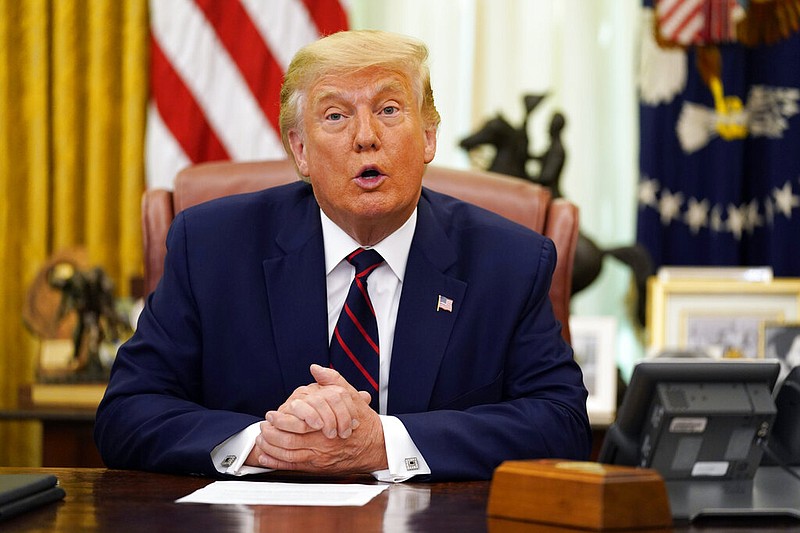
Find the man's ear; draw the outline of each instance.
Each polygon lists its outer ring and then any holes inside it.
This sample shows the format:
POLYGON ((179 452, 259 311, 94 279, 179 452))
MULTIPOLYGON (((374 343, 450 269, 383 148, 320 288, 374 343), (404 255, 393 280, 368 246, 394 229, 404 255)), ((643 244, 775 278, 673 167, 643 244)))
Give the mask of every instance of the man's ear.
POLYGON ((301 135, 295 130, 290 130, 288 133, 288 137, 289 145, 295 160, 295 163, 300 174, 305 177, 309 177, 309 173, 308 162, 306 156, 304 143, 301 135))
POLYGON ((429 127, 424 130, 424 139, 425 143, 424 156, 424 161, 426 165, 431 162, 435 156, 437 144, 437 127, 429 127))

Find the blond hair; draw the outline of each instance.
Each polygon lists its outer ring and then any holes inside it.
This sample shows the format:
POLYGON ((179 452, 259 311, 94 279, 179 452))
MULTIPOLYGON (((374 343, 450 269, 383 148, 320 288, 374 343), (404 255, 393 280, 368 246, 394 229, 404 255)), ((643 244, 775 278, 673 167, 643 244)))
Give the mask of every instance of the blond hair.
POLYGON ((287 69, 280 95, 280 126, 282 141, 287 154, 292 155, 287 135, 290 130, 302 131, 302 115, 308 91, 315 82, 326 75, 346 73, 373 67, 378 67, 401 73, 409 80, 419 103, 425 128, 437 128, 441 119, 435 106, 430 81, 430 71, 427 63, 428 51, 424 43, 403 35, 378 30, 352 30, 333 34, 307 45, 297 52, 287 69))

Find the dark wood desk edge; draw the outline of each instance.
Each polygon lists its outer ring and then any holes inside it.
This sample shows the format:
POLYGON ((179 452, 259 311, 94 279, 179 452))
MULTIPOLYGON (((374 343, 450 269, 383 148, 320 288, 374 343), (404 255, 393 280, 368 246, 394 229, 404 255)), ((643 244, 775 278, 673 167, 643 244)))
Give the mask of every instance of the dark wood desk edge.
MULTIPOLYGON (((235 525, 242 516, 262 526, 300 526, 289 530, 302 530, 310 524, 329 526, 329 531, 339 531, 346 525, 360 531, 383 531, 382 519, 411 519, 409 531, 442 531, 541 532, 541 525, 512 521, 498 521, 487 516, 485 511, 490 487, 489 481, 474 481, 443 483, 411 483, 389 486, 396 491, 406 487, 429 492, 430 510, 423 509, 421 518, 417 511, 400 508, 387 511, 387 496, 382 495, 366 506, 341 508, 274 506, 236 506, 193 504, 175 504, 174 500, 215 481, 211 478, 100 468, 42 468, 0 467, 0 474, 21 473, 47 473, 55 475, 60 481, 67 494, 64 501, 2 523, 3 531, 72 531, 82 529, 88 531, 106 531, 111 523, 118 533, 137 532, 148 526, 156 530, 167 530, 180 523, 188 527, 209 528, 235 525), (89 516, 101 519, 94 529, 85 529, 89 516)), ((710 532, 740 533, 744 531, 775 532, 797 531, 797 523, 762 523, 751 528, 739 522, 728 523, 676 525, 672 532, 710 532)), ((272 477, 258 476, 263 481, 378 483, 368 477, 323 479, 308 475, 281 474, 272 477)), ((547 531, 568 531, 547 526, 547 531)))
MULTIPOLYGON (((24 468, 0 467, 0 474, 15 473, 48 473, 56 476, 66 493, 64 501, 22 515, 2 524, 3 531, 45 531, 58 533, 69 531, 114 531, 124 533, 148 530, 179 530, 240 531, 334 531, 353 530, 367 533, 385 531, 383 524, 411 521, 411 531, 441 531, 453 526, 463 533, 485 533, 487 529, 485 508, 488 498, 489 482, 410 484, 404 486, 410 490, 394 485, 364 506, 357 507, 178 504, 174 501, 216 481, 212 478, 99 468, 24 468), (425 494, 422 507, 403 505, 409 502, 402 497, 410 495, 412 502, 419 493, 425 494), (401 505, 389 507, 390 493, 401 496, 401 505)), ((327 478, 279 473, 273 476, 258 476, 252 481, 277 481, 301 483, 379 483, 370 476, 327 478)))

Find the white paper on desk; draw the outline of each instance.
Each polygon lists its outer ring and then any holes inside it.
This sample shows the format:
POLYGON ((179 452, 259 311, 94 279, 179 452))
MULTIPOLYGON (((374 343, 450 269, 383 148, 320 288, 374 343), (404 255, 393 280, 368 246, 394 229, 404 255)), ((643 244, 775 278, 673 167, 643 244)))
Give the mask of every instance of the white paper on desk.
POLYGON ((362 506, 389 487, 387 485, 337 484, 305 484, 270 482, 240 481, 217 481, 175 501, 179 503, 234 504, 253 505, 319 506, 362 506))

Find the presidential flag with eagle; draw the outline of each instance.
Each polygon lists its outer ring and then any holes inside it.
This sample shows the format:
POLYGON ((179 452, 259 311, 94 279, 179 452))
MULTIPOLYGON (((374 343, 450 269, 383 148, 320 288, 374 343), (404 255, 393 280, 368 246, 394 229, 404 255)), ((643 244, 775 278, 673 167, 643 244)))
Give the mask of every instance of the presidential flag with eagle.
POLYGON ((640 67, 640 176, 637 238, 651 253, 656 265, 771 266, 776 276, 800 276, 800 255, 793 250, 800 234, 800 0, 645 0, 640 67))

